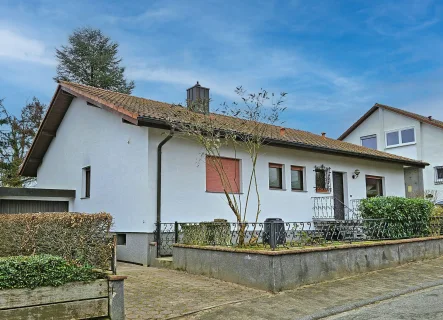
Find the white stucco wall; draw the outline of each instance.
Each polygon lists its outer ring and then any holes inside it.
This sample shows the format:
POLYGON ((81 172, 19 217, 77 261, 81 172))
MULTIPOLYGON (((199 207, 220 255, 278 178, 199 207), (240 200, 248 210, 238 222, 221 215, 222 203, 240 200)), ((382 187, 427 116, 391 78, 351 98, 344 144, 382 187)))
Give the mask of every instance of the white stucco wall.
POLYGON ((378 142, 378 150, 379 150, 414 159, 421 160, 430 164, 423 170, 424 190, 438 190, 443 193, 443 185, 436 185, 434 182, 434 166, 443 166, 443 151, 442 147, 443 135, 443 130, 434 126, 416 120, 391 111, 379 109, 367 119, 350 134, 344 141, 350 142, 356 144, 360 144, 360 137, 373 134, 377 134, 378 142), (408 128, 415 127, 416 143, 412 145, 402 146, 391 148, 386 148, 384 140, 384 132, 399 129, 408 128))
POLYGON ((361 137, 373 135, 377 135, 377 149, 386 152, 413 159, 420 159, 421 156, 419 148, 421 138, 420 133, 420 122, 414 119, 386 110, 379 108, 344 139, 344 141, 356 144, 361 145, 361 137), (385 134, 389 131, 402 129, 414 127, 416 132, 416 144, 394 147, 386 147, 385 134))
POLYGON ((443 200, 443 189, 443 185, 434 183, 434 167, 439 166, 443 166, 443 130, 434 126, 424 123, 422 126, 422 152, 423 160, 431 164, 427 167, 426 167, 423 173, 424 185, 425 190, 439 190, 442 194, 440 194, 440 200, 443 200))
MULTIPOLYGON (((52 188, 75 189, 78 197, 72 202, 72 211, 93 212, 103 211, 110 212, 115 218, 114 230, 118 232, 153 232, 156 215, 156 194, 157 146, 166 136, 168 132, 163 130, 123 124, 119 116, 111 112, 90 106, 80 99, 74 99, 51 144, 38 171, 37 183, 40 188, 52 188), (82 169, 86 166, 91 166, 91 198, 81 200, 82 188, 82 169)), ((385 195, 404 196, 404 178, 402 165, 288 149, 272 147, 266 147, 257 164, 262 210, 259 221, 269 217, 280 217, 287 221, 311 221, 313 214, 313 201, 311 197, 333 195, 315 193, 314 166, 323 164, 333 171, 344 172, 346 201, 364 198, 366 194, 365 175, 375 175, 385 177, 385 195), (283 164, 286 190, 268 190, 268 162, 283 164), (293 192, 290 188, 290 165, 305 166, 305 192, 293 192), (357 179, 350 178, 355 169, 359 169, 361 173, 357 179)), ((200 160, 201 151, 198 145, 182 138, 173 137, 163 148, 162 222, 187 221, 209 221, 215 218, 224 218, 234 222, 234 216, 227 205, 223 194, 206 192, 205 163, 200 160)), ((248 156, 241 152, 237 155, 242 161, 242 191, 246 192, 248 174, 251 168, 248 156)), ((256 197, 253 193, 247 220, 254 221, 256 197)), ((223 151, 223 156, 233 157, 233 149, 223 151)))
MULTIPOLYGON (((405 196, 403 166, 402 165, 329 155, 303 151, 271 147, 267 147, 258 160, 257 169, 262 208, 259 222, 269 217, 279 217, 287 221, 311 221, 313 214, 313 201, 310 197, 333 195, 315 193, 315 182, 314 165, 323 165, 331 167, 332 171, 344 172, 348 199, 360 199, 366 197, 366 188, 365 175, 375 175, 385 177, 385 195, 405 196), (268 162, 283 164, 286 190, 269 190, 268 183, 268 162), (306 192, 295 192, 290 189, 290 165, 305 166, 306 170, 305 180, 306 192), (350 178, 355 169, 359 169, 361 173, 357 179, 350 178)), ((184 221, 191 222, 210 221, 217 217, 235 221, 235 217, 228 207, 223 194, 206 192, 205 162, 201 160, 201 150, 198 145, 182 138, 175 137, 163 147, 163 170, 162 222, 184 221)), ((158 129, 150 129, 149 138, 149 176, 155 175, 156 169, 156 146, 166 136, 166 132, 158 129)), ((242 191, 246 193, 247 181, 251 168, 250 161, 245 153, 240 152, 236 155, 241 159, 242 191)), ((150 179, 147 205, 150 211, 155 212, 155 179, 150 179)), ((247 220, 253 221, 255 216, 253 209, 256 203, 256 198, 253 193, 247 220)), ((222 155, 228 157, 233 157, 233 150, 225 150, 222 155)))
POLYGON ((382 120, 379 113, 380 109, 378 109, 373 113, 362 123, 346 137, 344 141, 359 145, 361 145, 361 137, 375 135, 377 136, 377 148, 380 149, 385 144, 382 133, 383 128, 382 124, 382 120))
POLYGON ((148 173, 148 129, 122 123, 122 118, 111 112, 87 105, 83 99, 74 99, 65 116, 48 150, 38 171, 37 186, 41 188, 52 188, 75 189, 77 196, 70 209, 79 212, 94 212, 105 211, 111 213, 115 219, 115 230, 123 232, 145 232, 154 222, 155 217, 147 209, 148 173), (91 197, 87 199, 81 199, 82 191, 82 167, 91 166, 91 197))

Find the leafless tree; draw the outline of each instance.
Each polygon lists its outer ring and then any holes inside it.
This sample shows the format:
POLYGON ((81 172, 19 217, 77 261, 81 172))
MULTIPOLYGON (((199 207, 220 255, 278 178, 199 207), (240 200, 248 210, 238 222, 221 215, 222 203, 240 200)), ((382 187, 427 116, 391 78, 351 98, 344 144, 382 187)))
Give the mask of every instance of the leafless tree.
MULTIPOLYGON (((280 133, 280 127, 281 123, 280 116, 285 109, 283 105, 286 93, 274 94, 262 89, 257 93, 249 93, 241 87, 237 87, 235 91, 240 98, 240 102, 234 102, 230 104, 223 103, 216 113, 184 113, 182 107, 172 108, 173 112, 168 121, 173 129, 181 136, 188 138, 198 143, 202 148, 201 156, 215 171, 220 179, 228 206, 233 213, 239 226, 239 244, 243 244, 245 239, 245 231, 248 211, 253 210, 255 214, 255 223, 257 223, 261 210, 261 200, 256 171, 257 161, 263 149, 269 139, 280 133), (250 160, 250 166, 243 165, 242 168, 251 168, 246 172, 242 169, 242 175, 247 177, 246 191, 243 197, 239 191, 240 181, 229 179, 228 172, 223 163, 223 150, 234 150, 234 159, 238 159, 239 151, 247 153, 249 159, 243 159, 243 161, 250 160), (255 193, 256 207, 251 209, 251 199, 255 193)), ((198 106, 192 105, 191 110, 206 110, 198 106)), ((209 101, 198 100, 191 103, 196 104, 203 104, 209 101)))

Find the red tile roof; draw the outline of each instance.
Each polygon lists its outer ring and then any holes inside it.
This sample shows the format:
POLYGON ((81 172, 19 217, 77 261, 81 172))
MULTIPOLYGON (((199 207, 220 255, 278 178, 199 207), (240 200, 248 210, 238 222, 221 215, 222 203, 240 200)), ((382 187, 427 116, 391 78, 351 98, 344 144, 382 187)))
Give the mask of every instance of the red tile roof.
MULTIPOLYGON (((57 103, 59 94, 65 92, 72 96, 81 97, 90 103, 103 107, 113 112, 117 112, 125 119, 139 125, 154 123, 166 126, 172 122, 190 123, 201 120, 204 115, 191 111, 184 107, 148 99, 137 97, 102 89, 79 84, 61 81, 45 118, 21 169, 21 174, 35 176, 38 165, 30 166, 28 161, 34 157, 39 162, 49 146, 50 141, 39 142, 41 135, 40 131, 44 131, 45 123, 51 123, 50 115, 57 103)), ((265 138, 273 145, 303 149, 326 153, 400 163, 407 165, 424 167, 427 163, 341 141, 325 137, 297 129, 285 128, 284 134, 281 134, 281 127, 269 125, 265 138)), ((229 130, 247 134, 250 123, 252 122, 233 117, 212 113, 211 115, 220 130, 229 130)), ((58 108, 66 109, 70 105, 65 106, 68 101, 58 108)), ((51 130, 57 129, 52 125, 51 130)))

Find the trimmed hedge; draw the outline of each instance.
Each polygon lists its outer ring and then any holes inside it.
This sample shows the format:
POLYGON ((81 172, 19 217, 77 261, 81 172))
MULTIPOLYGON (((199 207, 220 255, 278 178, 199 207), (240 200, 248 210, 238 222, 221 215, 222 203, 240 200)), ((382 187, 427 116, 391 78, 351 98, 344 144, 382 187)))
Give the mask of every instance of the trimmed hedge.
POLYGON ((105 213, 92 214, 78 213, 37 213, 33 214, 0 214, 0 257, 40 254, 49 254, 62 257, 68 260, 78 261, 99 268, 107 269, 112 255, 113 242, 109 234, 112 223, 112 215, 105 213))
POLYGON ((4 258, 0 258, 0 289, 27 288, 33 288, 45 286, 59 286, 69 282, 82 281, 86 282, 107 277, 105 273, 95 270, 90 266, 83 265, 72 261, 68 261, 60 257, 49 255, 33 255, 31 256, 19 256, 4 258))
POLYGON ((184 244, 195 245, 222 245, 226 246, 231 244, 231 228, 229 223, 225 222, 202 222, 198 224, 188 224, 184 223, 180 225, 183 235, 182 241, 184 244))
POLYGON ((385 222, 386 234, 391 238, 405 238, 415 236, 426 236, 430 234, 431 217, 434 206, 429 200, 417 198, 387 197, 372 197, 374 198, 362 199, 359 207, 363 219, 383 219, 385 222))

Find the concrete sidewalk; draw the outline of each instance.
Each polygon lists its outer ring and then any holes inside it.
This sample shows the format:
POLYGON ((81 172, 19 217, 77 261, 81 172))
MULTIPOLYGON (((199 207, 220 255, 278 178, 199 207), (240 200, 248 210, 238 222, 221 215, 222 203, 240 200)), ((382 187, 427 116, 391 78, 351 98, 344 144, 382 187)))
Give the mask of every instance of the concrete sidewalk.
POLYGON ((130 276, 125 285, 125 300, 128 319, 169 319, 178 317, 184 319, 317 319, 402 294, 425 287, 430 287, 443 284, 443 258, 410 264, 342 279, 307 286, 277 294, 273 294, 232 284, 217 280, 176 271, 125 265, 120 266, 119 273, 130 276))

